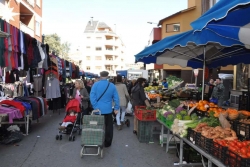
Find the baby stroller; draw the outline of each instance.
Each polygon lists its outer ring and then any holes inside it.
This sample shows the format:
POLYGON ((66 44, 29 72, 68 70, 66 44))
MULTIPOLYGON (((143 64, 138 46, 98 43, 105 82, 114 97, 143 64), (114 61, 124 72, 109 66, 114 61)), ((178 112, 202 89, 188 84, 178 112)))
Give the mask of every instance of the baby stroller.
POLYGON ((75 136, 73 136, 73 133, 79 131, 79 136, 81 133, 81 122, 82 116, 81 109, 81 105, 78 100, 74 99, 73 99, 69 101, 66 107, 66 114, 62 123, 60 123, 59 131, 57 135, 56 136, 56 140, 62 140, 62 134, 69 134, 69 141, 73 141, 75 140, 75 136))
MULTIPOLYGON (((126 118, 126 113, 124 119, 124 124, 128 127, 130 127, 130 120, 126 118)), ((118 122, 116 120, 116 114, 114 112, 114 108, 112 108, 113 110, 112 114, 113 116, 113 123, 114 123, 118 122)), ((121 110, 120 111, 121 113, 121 110)), ((121 114, 120 113, 120 115, 121 115, 121 114)), ((120 118, 121 118, 121 117, 120 116, 120 118)))

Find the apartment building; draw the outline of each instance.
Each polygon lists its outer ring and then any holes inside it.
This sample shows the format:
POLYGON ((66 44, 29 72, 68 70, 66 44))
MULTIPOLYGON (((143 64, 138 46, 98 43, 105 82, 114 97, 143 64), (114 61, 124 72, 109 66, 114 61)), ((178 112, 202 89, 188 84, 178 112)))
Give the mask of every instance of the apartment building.
POLYGON ((30 35, 40 41, 42 41, 42 0, 0 0, 0 18, 8 22, 12 25, 18 28, 22 31, 30 35))
POLYGON ((121 39, 106 23, 98 21, 93 21, 93 19, 91 19, 87 24, 87 25, 84 31, 82 54, 82 69, 85 71, 94 73, 99 74, 99 72, 105 70, 109 72, 110 76, 115 76, 116 74, 116 70, 121 70, 125 69, 125 46, 121 39))

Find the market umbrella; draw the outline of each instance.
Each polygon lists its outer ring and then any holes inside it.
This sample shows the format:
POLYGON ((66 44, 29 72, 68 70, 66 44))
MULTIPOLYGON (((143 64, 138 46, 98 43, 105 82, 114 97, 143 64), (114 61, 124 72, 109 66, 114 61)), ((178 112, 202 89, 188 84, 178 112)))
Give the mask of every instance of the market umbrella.
POLYGON ((235 0, 231 1, 225 0, 221 0, 217 3, 209 10, 198 19, 190 24, 192 26, 194 30, 199 31, 206 29, 213 31, 219 35, 239 41, 246 45, 247 48, 250 48, 250 19, 249 15, 250 11, 250 0, 235 0))
POLYGON ((172 36, 167 37, 156 43, 146 48, 135 56, 135 62, 143 62, 147 64, 152 63, 159 64, 180 65, 181 67, 204 68, 205 64, 209 68, 215 68, 221 66, 225 66, 230 64, 235 65, 242 62, 242 58, 244 57, 244 63, 250 63, 250 51, 244 47, 244 44, 239 41, 230 38, 226 38, 217 34, 212 31, 207 29, 203 29, 202 31, 196 31, 192 30, 172 36))

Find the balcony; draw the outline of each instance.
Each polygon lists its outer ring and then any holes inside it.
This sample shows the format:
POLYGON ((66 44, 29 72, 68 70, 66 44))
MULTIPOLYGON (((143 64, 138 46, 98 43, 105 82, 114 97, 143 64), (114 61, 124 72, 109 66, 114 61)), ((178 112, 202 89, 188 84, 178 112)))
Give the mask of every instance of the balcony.
POLYGON ((111 46, 115 45, 115 40, 105 40, 105 45, 110 45, 111 46))
POLYGON ((23 23, 21 21, 20 24, 20 30, 23 31, 23 32, 28 34, 32 37, 34 37, 34 30, 29 27, 23 23))

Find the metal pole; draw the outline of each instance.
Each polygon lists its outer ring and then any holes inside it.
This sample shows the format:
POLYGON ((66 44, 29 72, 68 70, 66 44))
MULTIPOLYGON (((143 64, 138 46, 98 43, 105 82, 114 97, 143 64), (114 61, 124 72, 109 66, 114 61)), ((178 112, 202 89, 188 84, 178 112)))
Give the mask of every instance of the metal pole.
POLYGON ((202 101, 204 97, 204 87, 205 79, 205 75, 206 61, 206 46, 204 46, 203 54, 204 58, 203 63, 203 75, 202 88, 202 101))

